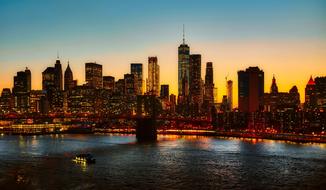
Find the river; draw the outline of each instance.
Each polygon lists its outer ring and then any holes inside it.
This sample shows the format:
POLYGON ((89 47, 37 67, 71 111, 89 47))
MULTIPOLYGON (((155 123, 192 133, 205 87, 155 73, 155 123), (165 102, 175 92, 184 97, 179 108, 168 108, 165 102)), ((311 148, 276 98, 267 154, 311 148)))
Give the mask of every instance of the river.
POLYGON ((156 143, 137 143, 134 135, 115 135, 111 134, 77 135, 64 134, 66 135, 15 136, 0 135, 0 189, 147 189, 282 189, 323 189, 326 185, 326 144, 299 144, 281 141, 248 139, 188 136, 161 135, 156 143), (72 158, 79 153, 91 153, 96 159, 96 164, 84 165, 72 162, 72 158))

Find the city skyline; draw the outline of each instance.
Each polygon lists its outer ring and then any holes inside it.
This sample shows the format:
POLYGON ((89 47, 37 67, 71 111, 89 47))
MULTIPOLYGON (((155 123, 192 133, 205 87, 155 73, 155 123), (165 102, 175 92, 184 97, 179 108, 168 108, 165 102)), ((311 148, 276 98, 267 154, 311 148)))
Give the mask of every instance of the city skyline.
MULTIPOLYGON (((185 24, 186 42, 190 47, 192 53, 202 54, 202 76, 206 76, 204 66, 208 62, 213 62, 215 88, 218 87, 218 102, 226 95, 225 76, 237 85, 237 71, 245 69, 250 66, 257 66, 265 72, 265 92, 268 92, 272 82, 272 76, 275 75, 280 92, 288 92, 293 85, 298 86, 301 102, 304 102, 304 89, 310 77, 324 76, 326 55, 325 49, 326 29, 324 22, 325 16, 325 2, 319 1, 299 1, 295 4, 284 1, 277 1, 261 3, 254 1, 233 5, 225 1, 207 1, 207 5, 199 5, 191 1, 187 4, 162 2, 153 4, 148 2, 143 8, 131 2, 127 5, 108 1, 90 5, 90 13, 84 16, 80 15, 90 3, 82 0, 76 9, 71 2, 53 5, 40 2, 27 3, 23 2, 9 3, 1 0, 0 24, 6 27, 0 31, 0 60, 2 68, 0 72, 0 88, 13 88, 13 75, 27 66, 32 71, 32 89, 41 89, 41 73, 49 66, 55 64, 57 50, 59 53, 63 70, 67 67, 68 62, 79 84, 84 83, 84 63, 95 61, 103 66, 103 75, 113 76, 117 79, 122 79, 124 74, 130 72, 130 63, 144 63, 144 76, 147 76, 147 57, 152 56, 157 56, 159 61, 161 73, 161 84, 169 84, 171 93, 178 94, 178 69, 177 48, 182 42, 182 25, 185 24), (136 19, 129 19, 139 11, 148 8, 150 12, 136 19), (159 7, 162 12, 157 16, 149 17, 152 7, 159 7), (109 14, 103 11, 107 8, 109 10, 116 8, 123 8, 127 15, 123 15, 116 10, 109 14), (184 6, 183 15, 173 20, 180 6, 184 6), (199 13, 191 14, 198 5, 199 13), (46 14, 44 18, 37 17, 38 14, 46 14), (94 23, 94 18, 100 18, 98 22, 94 23), (129 27, 135 31, 127 33, 129 27), (53 12, 45 12, 53 7, 53 12), (66 11, 65 16, 57 16, 66 11), (262 14, 264 18, 255 18, 262 14), (218 9, 225 9, 220 14, 218 9), (111 18, 107 23, 104 18, 111 18), (278 15, 274 15, 274 11, 278 11, 278 15), (83 30, 77 34, 77 29, 83 30), (206 9, 206 13, 199 15, 206 9), (210 10, 209 5, 215 8, 210 10), (30 18, 30 23, 25 20, 30 18), (122 22, 117 24, 117 19, 122 22)), ((238 90, 235 84, 233 88, 234 100, 234 106, 238 105, 237 95, 238 90)))

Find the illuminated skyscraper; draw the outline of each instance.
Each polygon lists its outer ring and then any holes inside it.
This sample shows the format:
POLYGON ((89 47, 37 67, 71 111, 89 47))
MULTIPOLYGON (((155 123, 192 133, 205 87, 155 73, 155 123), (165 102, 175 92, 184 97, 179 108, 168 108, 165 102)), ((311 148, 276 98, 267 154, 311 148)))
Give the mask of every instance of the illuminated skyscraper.
POLYGON ((160 92, 159 93, 160 83, 160 69, 158 64, 157 57, 149 57, 148 60, 148 72, 147 89, 147 94, 152 95, 159 96, 160 92))
POLYGON ((263 108, 264 85, 264 72, 257 67, 250 67, 243 71, 238 71, 238 90, 239 110, 242 112, 254 112, 259 110, 263 108))
POLYGON ((231 110, 233 109, 233 82, 232 80, 228 80, 227 83, 227 100, 230 111, 231 110))
POLYGON ((99 89, 103 88, 103 82, 102 69, 102 65, 95 63, 85 63, 85 75, 87 86, 93 87, 94 88, 99 89))
POLYGON ((214 95, 213 91, 214 87, 213 76, 213 69, 212 62, 207 62, 206 65, 205 83, 205 88, 204 101, 207 102, 207 106, 209 107, 213 105, 214 101, 214 95))
POLYGON ((137 93, 138 95, 142 95, 143 93, 143 67, 142 63, 131 63, 130 68, 131 66, 131 74, 134 74, 135 78, 136 76, 137 88, 137 93))
POLYGON ((189 76, 190 66, 190 49, 188 45, 185 42, 184 29, 183 32, 183 42, 178 48, 178 95, 181 96, 188 96, 189 94, 189 84, 190 80, 189 76))
POLYGON ((70 68, 69 63, 68 61, 68 65, 65 71, 64 76, 64 90, 67 91, 71 90, 74 87, 73 74, 70 68))
POLYGON ((202 88, 201 69, 201 55, 199 54, 194 54, 190 55, 190 72, 189 91, 190 95, 192 104, 196 104, 196 105, 199 109, 203 101, 202 92, 202 88))

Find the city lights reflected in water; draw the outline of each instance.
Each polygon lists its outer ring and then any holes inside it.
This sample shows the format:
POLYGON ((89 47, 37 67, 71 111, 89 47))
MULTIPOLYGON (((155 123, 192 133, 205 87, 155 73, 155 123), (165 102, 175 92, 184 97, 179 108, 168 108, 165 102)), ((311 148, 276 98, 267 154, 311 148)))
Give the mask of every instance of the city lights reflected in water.
POLYGON ((319 144, 306 144, 290 143, 283 141, 266 140, 245 138, 229 138, 194 136, 158 135, 158 142, 148 143, 137 143, 134 135, 99 134, 95 135, 70 135, 15 136, 1 136, 0 141, 0 186, 9 189, 46 189, 50 188, 59 189, 68 184, 70 189, 81 188, 85 186, 100 189, 128 189, 132 186, 143 189, 178 189, 183 188, 187 189, 200 188, 209 189, 224 188, 233 189, 254 188, 263 189, 267 187, 274 189, 286 186, 293 189, 316 188, 321 186, 325 183, 322 179, 326 178, 326 152, 325 145, 319 144), (77 163, 72 161, 75 156, 82 153, 91 153, 96 160, 96 164, 88 164, 84 162, 77 163))

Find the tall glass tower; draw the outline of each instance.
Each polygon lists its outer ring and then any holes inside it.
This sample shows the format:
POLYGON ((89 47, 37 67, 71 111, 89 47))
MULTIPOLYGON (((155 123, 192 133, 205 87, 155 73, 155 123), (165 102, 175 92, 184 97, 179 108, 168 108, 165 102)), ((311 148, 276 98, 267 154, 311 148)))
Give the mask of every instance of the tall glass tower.
POLYGON ((189 80, 190 82, 189 74, 190 64, 189 60, 190 54, 190 50, 189 46, 185 43, 185 39, 184 26, 183 28, 183 42, 178 48, 178 95, 184 96, 188 96, 189 94, 189 80))

